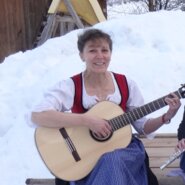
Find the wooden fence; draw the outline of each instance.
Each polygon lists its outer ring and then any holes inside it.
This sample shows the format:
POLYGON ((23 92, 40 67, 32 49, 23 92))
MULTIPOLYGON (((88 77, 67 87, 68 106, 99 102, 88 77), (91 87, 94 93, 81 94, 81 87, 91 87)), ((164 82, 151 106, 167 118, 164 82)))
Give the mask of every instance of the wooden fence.
POLYGON ((4 58, 10 54, 20 51, 24 51, 33 47, 33 44, 36 38, 40 28, 41 24, 51 2, 51 0, 1 0, 0 3, 0 62, 3 62, 4 58))

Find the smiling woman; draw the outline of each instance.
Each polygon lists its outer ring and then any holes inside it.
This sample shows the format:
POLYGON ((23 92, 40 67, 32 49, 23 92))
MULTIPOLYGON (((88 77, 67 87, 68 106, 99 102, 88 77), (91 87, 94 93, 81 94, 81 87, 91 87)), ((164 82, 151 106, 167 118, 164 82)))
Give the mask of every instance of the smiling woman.
MULTIPOLYGON (((40 127, 36 131, 36 139, 37 147, 42 158, 47 166, 54 175, 59 178, 70 182, 71 185, 121 185, 125 184, 146 185, 158 185, 156 178, 151 171, 148 164, 148 159, 142 142, 132 134, 131 125, 135 128, 138 133, 146 135, 153 132, 163 125, 175 115, 180 106, 180 102, 177 95, 172 93, 170 97, 166 97, 162 100, 163 105, 169 104, 169 108, 164 116, 150 119, 145 117, 147 109, 140 109, 143 111, 132 113, 134 108, 143 106, 144 101, 139 89, 134 81, 128 78, 124 75, 109 71, 108 68, 111 60, 112 48, 112 41, 110 36, 106 33, 97 29, 86 29, 78 38, 78 47, 81 58, 86 65, 86 69, 82 72, 73 76, 69 79, 60 81, 52 90, 45 95, 43 102, 36 107, 32 114, 32 121, 40 127), (130 112, 130 116, 124 116, 124 120, 121 116, 124 112, 130 112)), ((57 183, 61 184, 64 182, 57 179, 57 183)))
POLYGON ((96 30, 91 30, 91 32, 89 31, 87 35, 82 38, 79 37, 78 47, 80 52, 80 56, 82 60, 86 63, 86 69, 84 72, 84 84, 86 88, 87 93, 91 96, 96 96, 97 100, 97 101, 101 101, 106 100, 109 94, 113 94, 115 90, 114 87, 114 82, 113 84, 111 73, 107 72, 107 69, 109 65, 111 58, 112 46, 112 42, 108 35, 105 34, 103 38, 99 32, 96 32, 96 30), (89 39, 89 38, 92 34, 95 37, 90 40, 89 39))

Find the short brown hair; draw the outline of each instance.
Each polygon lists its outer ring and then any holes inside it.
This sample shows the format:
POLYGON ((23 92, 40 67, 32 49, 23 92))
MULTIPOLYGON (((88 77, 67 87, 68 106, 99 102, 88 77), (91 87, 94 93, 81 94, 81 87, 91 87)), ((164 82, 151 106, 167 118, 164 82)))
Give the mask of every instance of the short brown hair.
POLYGON ((100 38, 104 39, 108 42, 111 52, 112 50, 112 40, 109 34, 106 33, 98 29, 87 29, 89 30, 85 30, 82 34, 78 36, 78 40, 77 44, 78 46, 78 50, 81 52, 83 52, 84 47, 87 42, 91 40, 100 39, 100 38))

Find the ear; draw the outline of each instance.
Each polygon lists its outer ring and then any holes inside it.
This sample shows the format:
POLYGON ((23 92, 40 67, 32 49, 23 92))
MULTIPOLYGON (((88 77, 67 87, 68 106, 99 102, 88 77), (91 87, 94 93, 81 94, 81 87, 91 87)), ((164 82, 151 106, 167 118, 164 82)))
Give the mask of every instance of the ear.
POLYGON ((85 61, 83 54, 84 53, 79 53, 79 55, 82 61, 85 61))

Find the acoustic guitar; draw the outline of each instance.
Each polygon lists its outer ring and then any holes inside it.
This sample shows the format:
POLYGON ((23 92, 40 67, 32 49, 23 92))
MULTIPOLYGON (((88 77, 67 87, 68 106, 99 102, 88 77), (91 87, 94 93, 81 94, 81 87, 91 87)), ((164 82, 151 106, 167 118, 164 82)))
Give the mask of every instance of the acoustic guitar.
MULTIPOLYGON (((131 111, 124 113, 122 109, 117 105, 111 102, 107 101, 100 102, 93 107, 88 111, 84 114, 88 114, 102 118, 108 121, 112 128, 113 132, 108 136, 104 138, 100 138, 86 127, 82 126, 77 127, 61 128, 54 128, 38 127, 35 132, 35 139, 37 148, 40 154, 42 159, 47 167, 53 175, 64 180, 71 181, 78 180, 84 177, 89 174, 94 167, 101 156, 105 153, 115 150, 115 149, 127 147, 131 140, 132 134, 131 123, 167 105, 165 99, 169 94, 168 95, 144 105, 136 108, 131 111)), ((184 85, 175 92, 174 93, 180 98, 185 98, 185 85, 184 85)))

